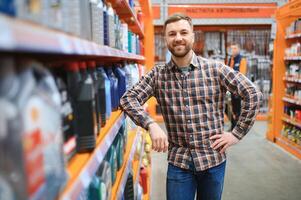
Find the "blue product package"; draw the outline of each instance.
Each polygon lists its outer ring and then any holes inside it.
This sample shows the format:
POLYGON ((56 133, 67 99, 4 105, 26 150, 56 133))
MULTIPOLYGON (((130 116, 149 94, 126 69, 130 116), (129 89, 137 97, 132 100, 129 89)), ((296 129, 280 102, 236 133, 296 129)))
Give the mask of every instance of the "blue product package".
POLYGON ((98 87, 99 101, 100 99, 99 104, 100 113, 101 125, 102 127, 105 126, 106 122, 106 112, 107 108, 106 107, 107 103, 106 96, 106 79, 107 77, 104 71, 98 69, 101 69, 101 66, 97 66, 98 68, 96 70, 97 77, 99 81, 99 89, 98 87))
POLYGON ((119 94, 118 103, 121 97, 122 97, 126 90, 126 76, 125 72, 123 68, 121 68, 121 65, 117 65, 114 69, 114 73, 117 78, 118 78, 118 92, 119 94))
POLYGON ((15 9, 15 1, 13 0, 1 0, 0 3, 0 12, 13 16, 15 16, 16 12, 15 9))
POLYGON ((113 111, 117 110, 119 105, 118 96, 119 96, 118 93, 118 80, 116 76, 115 76, 111 67, 107 67, 109 68, 106 68, 106 72, 111 82, 111 93, 112 109, 113 111))
POLYGON ((108 9, 106 5, 104 3, 103 12, 103 24, 104 38, 103 36, 104 40, 104 45, 108 45, 109 47, 109 20, 108 9))

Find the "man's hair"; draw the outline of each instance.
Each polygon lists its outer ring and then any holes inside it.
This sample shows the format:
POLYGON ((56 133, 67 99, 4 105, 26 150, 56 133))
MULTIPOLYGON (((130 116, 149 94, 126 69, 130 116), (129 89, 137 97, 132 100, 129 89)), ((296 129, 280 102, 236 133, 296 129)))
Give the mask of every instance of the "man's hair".
POLYGON ((164 34, 165 33, 166 27, 168 24, 182 20, 186 20, 190 25, 193 30, 193 28, 192 19, 188 16, 182 13, 176 13, 168 17, 164 23, 163 30, 164 34))
POLYGON ((237 42, 233 42, 229 45, 232 46, 237 46, 240 50, 240 44, 237 42))

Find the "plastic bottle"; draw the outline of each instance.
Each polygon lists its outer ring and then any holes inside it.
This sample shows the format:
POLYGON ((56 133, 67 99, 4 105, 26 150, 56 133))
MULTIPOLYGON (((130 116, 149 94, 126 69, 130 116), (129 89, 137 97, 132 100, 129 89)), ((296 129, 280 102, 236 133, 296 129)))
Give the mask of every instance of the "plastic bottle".
POLYGON ((64 153, 66 157, 67 160, 70 160, 75 154, 76 141, 75 116, 74 103, 73 105, 71 95, 68 90, 67 85, 67 80, 66 73, 60 69, 58 70, 53 70, 53 73, 55 78, 56 84, 60 93, 61 99, 62 100, 61 115, 63 124, 64 146, 64 153))
POLYGON ((118 79, 118 95, 119 93, 118 99, 118 103, 121 97, 122 97, 126 90, 126 77, 125 72, 123 68, 122 69, 120 64, 119 64, 114 67, 114 73, 115 75, 118 79))
MULTIPOLYGON (((55 81, 49 71, 44 68, 36 63, 32 63, 31 66, 33 69, 34 76, 37 82, 36 88, 33 97, 28 104, 28 109, 25 109, 25 113, 32 116, 36 108, 37 110, 37 119, 33 118, 31 123, 36 123, 36 128, 40 129, 42 136, 43 152, 44 160, 43 160, 46 183, 46 191, 44 194, 50 199, 54 199, 60 191, 61 187, 66 181, 65 165, 64 161, 62 131, 62 124, 60 112, 61 110, 61 101, 60 94, 56 86, 55 81)), ((35 135, 37 130, 33 129, 35 135)), ((30 128, 33 124, 29 124, 30 128)))
POLYGON ((79 65, 81 77, 81 80, 78 86, 77 91, 76 105, 77 109, 77 123, 78 129, 77 142, 76 140, 77 146, 77 152, 85 152, 92 151, 95 147, 96 143, 97 127, 96 119, 95 100, 95 93, 94 89, 93 80, 91 76, 87 73, 86 66, 86 62, 80 62, 79 65))
POLYGON ((99 14, 99 42, 100 40, 99 44, 103 45, 104 43, 104 5, 102 0, 99 0, 98 4, 97 5, 99 12, 98 10, 99 14))
POLYGON ((101 83, 99 79, 98 80, 98 75, 96 71, 96 64, 94 61, 89 61, 88 64, 87 62, 88 72, 92 78, 94 86, 95 96, 95 102, 96 116, 97 130, 97 134, 99 134, 101 129, 101 110, 100 108, 102 103, 103 103, 102 101, 100 91, 101 93, 101 83))
POLYGON ((112 111, 116 111, 117 110, 119 105, 118 96, 119 96, 118 91, 118 80, 116 76, 115 76, 113 72, 112 67, 106 67, 106 72, 111 82, 111 97, 112 107, 112 111))
POLYGON ((14 200, 15 199, 26 199, 27 195, 27 190, 26 178, 23 167, 24 163, 22 141, 22 133, 23 125, 21 115, 18 106, 18 100, 19 92, 21 92, 20 97, 24 97, 25 102, 31 93, 30 87, 34 85, 30 80, 23 84, 29 88, 29 95, 27 95, 27 90, 22 92, 20 80, 16 74, 14 62, 12 58, 1 58, 0 65, 0 107, 1 111, 0 120, 0 187, 0 199, 14 200))
POLYGON ((111 3, 108 3, 107 5, 108 11, 107 9, 108 19, 108 25, 109 31, 108 29, 109 35, 109 46, 115 48, 115 44, 116 34, 115 30, 116 30, 115 18, 115 14, 113 9, 111 3))
POLYGON ((110 34, 109 31, 109 20, 108 9, 106 4, 103 4, 103 22, 104 38, 104 45, 108 45, 108 46, 110 45, 109 34, 110 34))
POLYGON ((101 187, 101 183, 100 179, 96 176, 95 175, 92 179, 92 180, 89 186, 88 193, 88 199, 91 200, 101 200, 102 198, 101 187))
POLYGON ((106 157, 106 161, 108 161, 111 167, 111 178, 112 184, 114 184, 116 179, 117 171, 117 156, 116 149, 114 145, 112 145, 107 153, 106 157))
POLYGON ((129 53, 133 53, 132 49, 133 50, 132 44, 133 44, 132 40, 133 36, 132 38, 132 32, 130 31, 128 31, 128 51, 129 53))
POLYGON ((96 174, 99 178, 101 182, 101 184, 102 192, 101 190, 102 195, 100 196, 102 196, 104 200, 111 199, 112 191, 112 181, 111 176, 112 172, 111 171, 111 167, 110 163, 106 160, 103 160, 96 174), (102 186, 103 184, 105 187, 102 186))
POLYGON ((1 0, 0 3, 0 12, 2 12, 9 15, 14 16, 15 16, 16 13, 15 8, 15 1, 11 0, 1 0))
POLYGON ((103 103, 101 105, 101 119, 102 125, 103 127, 106 123, 106 118, 107 120, 110 116, 112 111, 111 98, 111 85, 110 80, 107 75, 103 67, 98 67, 97 70, 99 79, 101 80, 101 98, 103 101, 103 103))

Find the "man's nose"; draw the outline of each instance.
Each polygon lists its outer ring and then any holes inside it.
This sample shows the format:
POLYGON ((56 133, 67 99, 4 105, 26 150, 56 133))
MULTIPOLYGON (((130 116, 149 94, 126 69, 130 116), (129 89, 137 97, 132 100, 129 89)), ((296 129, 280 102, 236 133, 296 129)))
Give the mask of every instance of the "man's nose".
POLYGON ((182 39, 182 37, 180 33, 177 33, 175 39, 175 41, 181 41, 182 39))

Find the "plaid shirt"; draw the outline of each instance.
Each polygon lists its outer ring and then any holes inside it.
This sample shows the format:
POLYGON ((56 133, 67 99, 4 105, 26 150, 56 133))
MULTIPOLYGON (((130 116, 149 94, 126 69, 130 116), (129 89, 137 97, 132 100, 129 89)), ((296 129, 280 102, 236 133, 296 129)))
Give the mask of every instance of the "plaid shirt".
POLYGON ((150 97, 154 96, 160 106, 168 133, 169 146, 168 149, 168 161, 174 165, 188 170, 192 158, 197 171, 202 171, 220 164, 225 161, 226 155, 218 152, 210 147, 213 142, 209 138, 214 135, 223 133, 224 119, 224 99, 227 90, 235 95, 239 95, 242 99, 241 115, 236 126, 232 132, 235 137, 242 139, 247 133, 254 123, 257 114, 259 110, 259 106, 262 95, 248 79, 240 73, 219 62, 199 57, 194 54, 191 63, 189 73, 185 74, 171 61, 164 65, 160 65, 155 67, 138 82, 134 87, 127 91, 121 99, 120 105, 127 115, 138 125, 147 129, 149 124, 153 121, 144 110, 142 106, 150 97))

